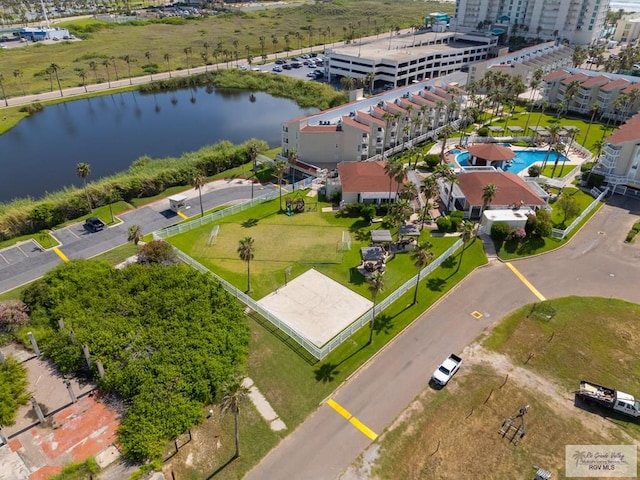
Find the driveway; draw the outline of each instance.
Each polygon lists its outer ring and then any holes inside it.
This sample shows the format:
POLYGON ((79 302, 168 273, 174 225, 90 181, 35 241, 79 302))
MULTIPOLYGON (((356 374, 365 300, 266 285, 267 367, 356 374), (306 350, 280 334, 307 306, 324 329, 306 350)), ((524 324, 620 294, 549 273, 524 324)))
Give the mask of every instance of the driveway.
MULTIPOLYGON (((496 260, 474 272, 412 324, 341 386, 331 398, 345 412, 378 435, 387 428, 428 385, 430 374, 449 353, 458 352, 496 322, 515 309, 539 299, 503 262, 496 260)), ((639 219, 640 201, 614 196, 568 244, 552 253, 511 263, 546 299, 572 295, 594 295, 616 297, 640 304, 640 291, 637 287, 637 280, 640 276, 640 246, 622 243, 630 226, 639 219)), ((372 441, 327 403, 323 403, 309 418, 275 448, 245 478, 249 480, 268 478, 336 479, 372 441)))

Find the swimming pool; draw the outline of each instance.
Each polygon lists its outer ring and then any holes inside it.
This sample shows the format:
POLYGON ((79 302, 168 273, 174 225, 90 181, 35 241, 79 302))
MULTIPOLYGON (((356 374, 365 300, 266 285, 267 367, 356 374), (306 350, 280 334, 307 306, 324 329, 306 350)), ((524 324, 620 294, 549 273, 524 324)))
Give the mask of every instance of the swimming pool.
MULTIPOLYGON (((547 154, 547 150, 539 150, 535 151, 529 150, 514 150, 515 156, 509 165, 508 163, 503 170, 512 173, 519 173, 535 163, 544 161, 547 154)), ((457 155, 456 159, 461 167, 470 166, 468 160, 469 156, 469 152, 462 152, 457 155)), ((550 153, 547 163, 553 165, 556 159, 556 153, 552 152, 550 153)), ((568 160, 564 155, 561 155, 559 162, 564 162, 568 160)))

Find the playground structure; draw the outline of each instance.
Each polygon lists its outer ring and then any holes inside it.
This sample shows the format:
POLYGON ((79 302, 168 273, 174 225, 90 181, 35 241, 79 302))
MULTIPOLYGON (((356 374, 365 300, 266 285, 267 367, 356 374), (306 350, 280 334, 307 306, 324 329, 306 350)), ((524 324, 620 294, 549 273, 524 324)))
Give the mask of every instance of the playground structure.
POLYGON ((286 212, 288 216, 292 216, 294 212, 295 213, 304 213, 305 209, 305 201, 299 194, 293 197, 286 197, 286 212))
POLYGON ((503 422, 499 432, 503 438, 508 438, 509 442, 517 445, 526 433, 524 418, 529 409, 529 404, 519 409, 518 413, 509 417, 503 422), (517 422, 518 418, 520 421, 518 426, 517 422))

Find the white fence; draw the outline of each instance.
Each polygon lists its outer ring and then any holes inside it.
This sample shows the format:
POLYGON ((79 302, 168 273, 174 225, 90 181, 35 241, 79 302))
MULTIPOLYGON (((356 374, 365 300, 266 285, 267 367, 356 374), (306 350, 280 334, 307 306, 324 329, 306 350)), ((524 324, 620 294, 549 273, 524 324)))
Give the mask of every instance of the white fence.
MULTIPOLYGON (((202 272, 210 274, 220 282, 222 287, 248 307, 262 316, 283 332, 293 339, 314 357, 320 360, 324 358, 361 328, 369 323, 373 314, 373 308, 353 322, 325 345, 318 347, 281 320, 272 313, 265 309, 249 296, 174 246, 173 248, 178 258, 185 263, 202 272)), ((399 298, 412 288, 415 288, 417 275, 411 278, 377 305, 375 309, 377 314, 383 311, 391 305, 399 298)), ((434 261, 422 270, 419 275, 421 280, 437 268, 464 243, 459 239, 434 261)), ((153 232, 154 239, 167 238, 183 232, 172 230, 171 235, 163 236, 159 234, 166 231, 153 232)), ((197 227, 193 221, 193 225, 183 231, 187 231, 197 227)), ((208 223, 214 220, 209 218, 208 223)), ((259 200, 254 198, 254 202, 259 200)))
POLYGON ((577 218, 573 220, 569 226, 564 230, 553 228, 552 231, 552 238, 563 239, 571 232, 602 200, 608 193, 609 189, 608 188, 601 192, 598 196, 577 218))

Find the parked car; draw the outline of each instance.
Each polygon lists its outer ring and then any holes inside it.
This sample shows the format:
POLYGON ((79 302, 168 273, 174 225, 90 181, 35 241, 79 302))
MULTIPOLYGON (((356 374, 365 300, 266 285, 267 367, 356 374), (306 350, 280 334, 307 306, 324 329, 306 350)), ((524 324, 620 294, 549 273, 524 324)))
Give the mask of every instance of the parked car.
POLYGON ((286 70, 291 70, 292 68, 292 66, 288 64, 284 64, 283 66, 282 64, 282 68, 286 70))
POLYGON ((302 64, 298 62, 295 62, 290 65, 294 68, 301 68, 302 66, 302 64))
POLYGON ((277 66, 277 65, 272 68, 272 71, 278 73, 278 72, 282 72, 283 70, 284 69, 280 66, 277 66))
POLYGON ((293 62, 297 62, 300 60, 296 57, 291 57, 291 59, 289 59, 293 62))
POLYGON ((631 395, 612 388, 605 387, 585 380, 581 381, 579 390, 575 392, 576 397, 586 402, 586 403, 595 405, 615 411, 631 417, 640 417, 640 402, 631 395))
POLYGON ((259 72, 263 70, 259 67, 252 67, 252 69, 250 70, 257 72, 259 72))
POLYGON ((275 64, 280 65, 282 65, 287 62, 286 61, 281 59, 279 59, 275 61, 275 64))
POLYGON ((95 217, 91 217, 87 219, 86 220, 84 224, 84 228, 92 232, 95 232, 103 230, 105 226, 104 222, 102 222, 99 218, 95 217))
POLYGON ((242 65, 241 67, 240 65, 240 70, 244 71, 248 71, 249 69, 250 68, 246 65, 242 65))
POLYGON ((311 57, 307 54, 304 54, 300 56, 302 57, 300 58, 304 59, 308 59, 311 57))

